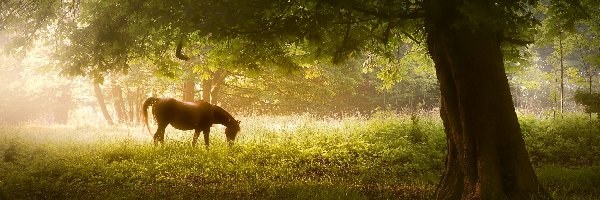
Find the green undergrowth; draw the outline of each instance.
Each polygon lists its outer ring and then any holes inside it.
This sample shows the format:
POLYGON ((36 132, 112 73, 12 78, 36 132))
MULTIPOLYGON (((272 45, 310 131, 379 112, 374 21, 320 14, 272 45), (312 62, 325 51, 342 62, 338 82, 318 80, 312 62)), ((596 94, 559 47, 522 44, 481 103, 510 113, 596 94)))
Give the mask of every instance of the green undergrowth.
MULTIPOLYGON (((208 150, 202 146, 194 147, 190 146, 192 133, 168 129, 165 144, 161 146, 152 145, 150 135, 139 127, 82 127, 26 125, 0 127, 0 199, 430 199, 442 173, 445 153, 445 137, 441 121, 435 115, 405 116, 380 114, 370 119, 359 117, 347 117, 343 119, 318 119, 309 115, 289 116, 259 116, 242 118, 242 129, 233 147, 225 147, 223 127, 215 127, 211 133, 211 145, 208 150)), ((560 121, 521 116, 524 137, 540 180, 557 199, 591 199, 598 196, 599 175, 598 150, 600 143, 598 127, 589 126, 589 132, 585 131, 588 126, 584 118, 574 117, 560 121)))
POLYGON ((520 124, 530 157, 535 168, 538 178, 555 199, 591 200, 600 199, 600 190, 598 186, 600 185, 600 124, 597 118, 590 119, 587 114, 570 114, 562 117, 542 119, 531 116, 520 116, 520 124))

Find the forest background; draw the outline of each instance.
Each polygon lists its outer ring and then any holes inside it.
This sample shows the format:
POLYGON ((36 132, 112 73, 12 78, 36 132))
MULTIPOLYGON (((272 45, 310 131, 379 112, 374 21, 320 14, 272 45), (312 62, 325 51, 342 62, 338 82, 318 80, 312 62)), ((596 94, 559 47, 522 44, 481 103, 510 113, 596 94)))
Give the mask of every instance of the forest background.
MULTIPOLYGON (((50 123, 66 123, 83 118, 105 124, 125 123, 130 124, 139 124, 141 102, 148 96, 171 97, 190 101, 204 99, 239 114, 248 115, 284 115, 308 113, 323 116, 370 115, 378 110, 410 111, 439 109, 439 86, 435 76, 435 70, 423 44, 413 38, 406 37, 394 42, 402 44, 385 56, 369 52, 354 54, 346 63, 334 64, 323 61, 304 62, 303 54, 296 52, 295 61, 301 65, 288 66, 274 62, 259 62, 235 53, 241 48, 256 52, 241 41, 234 40, 216 44, 205 38, 192 34, 187 37, 171 36, 176 33, 165 33, 146 46, 145 52, 156 51, 142 56, 130 55, 129 61, 111 66, 95 66, 81 67, 82 61, 73 56, 91 56, 110 57, 110 52, 96 52, 93 45, 101 41, 90 40, 87 47, 69 47, 68 39, 53 35, 52 26, 37 32, 38 40, 33 36, 23 37, 6 30, 0 34, 0 45, 4 47, 1 65, 1 104, 0 113, 1 123, 13 123, 39 121, 50 123), (184 43, 192 58, 180 59, 176 54, 181 52, 184 43)), ((577 93, 598 93, 600 54, 595 9, 588 8, 590 13, 572 11, 566 14, 591 15, 589 19, 573 22, 560 18, 558 4, 548 8, 541 6, 537 10, 541 20, 536 30, 533 43, 523 47, 505 47, 505 65, 515 108, 521 112, 554 117, 566 112, 581 112, 586 110, 575 99, 577 93)), ((72 37, 90 37, 83 33, 72 37)), ((584 18, 587 16, 570 16, 570 18, 584 18)), ((95 59, 88 59, 89 65, 95 59)))

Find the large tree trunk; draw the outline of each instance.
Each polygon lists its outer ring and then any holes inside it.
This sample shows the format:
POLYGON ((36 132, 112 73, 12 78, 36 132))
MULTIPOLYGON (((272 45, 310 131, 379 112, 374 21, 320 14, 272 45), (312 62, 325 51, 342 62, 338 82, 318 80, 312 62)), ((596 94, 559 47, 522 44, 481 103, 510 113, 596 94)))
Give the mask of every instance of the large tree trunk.
POLYGON ((201 84, 202 90, 202 100, 206 102, 211 103, 212 101, 212 81, 210 80, 202 80, 201 84))
POLYGON ((190 80, 183 82, 183 101, 192 102, 196 99, 194 99, 195 95, 195 82, 190 80))
POLYGON ((98 104, 105 119, 109 125, 114 125, 114 124, 110 115, 108 112, 104 98, 104 96, 100 87, 99 84, 94 82, 93 84, 95 97, 96 97, 98 104))
POLYGON ((441 113, 447 137, 447 154, 445 171, 436 192, 436 199, 511 199, 550 198, 538 181, 527 153, 511 97, 510 90, 504 68, 499 36, 490 29, 463 25, 468 20, 455 6, 464 4, 458 2, 442 0, 429 9, 436 9, 427 18, 426 26, 428 48, 435 65, 441 91, 441 113))

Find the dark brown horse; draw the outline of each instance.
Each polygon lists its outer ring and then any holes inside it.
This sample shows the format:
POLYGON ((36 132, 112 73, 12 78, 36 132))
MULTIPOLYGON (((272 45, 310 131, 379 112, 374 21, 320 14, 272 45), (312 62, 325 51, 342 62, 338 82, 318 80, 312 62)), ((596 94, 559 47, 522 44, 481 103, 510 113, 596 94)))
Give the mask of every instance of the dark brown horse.
POLYGON ((145 124, 148 128, 148 131, 151 132, 148 123, 148 107, 152 106, 152 113, 158 125, 157 130, 153 137, 155 145, 159 142, 164 143, 165 128, 170 124, 175 128, 181 130, 195 130, 192 143, 195 147, 201 131, 204 135, 205 144, 208 148, 210 128, 213 124, 221 124, 226 127, 225 132, 228 144, 231 145, 240 129, 239 125, 240 121, 236 120, 226 111, 220 107, 203 101, 193 102, 184 102, 171 98, 160 98, 150 97, 144 101, 142 110, 145 124))

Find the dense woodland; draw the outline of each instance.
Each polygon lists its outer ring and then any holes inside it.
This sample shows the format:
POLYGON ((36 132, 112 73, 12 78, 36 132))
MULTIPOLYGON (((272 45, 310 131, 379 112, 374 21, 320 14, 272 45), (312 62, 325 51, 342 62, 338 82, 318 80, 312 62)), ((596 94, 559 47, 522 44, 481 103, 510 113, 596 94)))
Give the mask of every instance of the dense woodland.
MULTIPOLYGON (((71 0, 5 1, 0 1, 0 121, 7 135, 19 125, 82 127, 88 132, 112 132, 109 127, 124 129, 140 127, 142 102, 148 97, 172 97, 186 101, 202 100, 217 105, 253 123, 268 124, 274 121, 279 125, 294 122, 293 118, 311 118, 298 124, 323 123, 323 130, 312 126, 297 129, 318 139, 302 141, 301 136, 289 136, 288 144, 269 134, 277 132, 256 124, 246 125, 248 136, 241 140, 240 148, 264 148, 257 150, 265 155, 271 153, 291 162, 262 164, 275 168, 295 166, 299 169, 321 163, 325 167, 320 171, 273 172, 264 176, 270 180, 281 176, 301 185, 303 173, 323 184, 323 173, 333 173, 343 185, 359 185, 369 198, 504 199, 535 199, 564 198, 566 189, 547 183, 548 174, 554 165, 570 169, 581 167, 594 178, 599 176, 586 170, 599 168, 596 161, 556 158, 563 154, 556 149, 568 149, 578 142, 598 146, 600 104, 600 0, 471 1, 467 0, 355 1, 321 0, 169 1, 115 0, 103 1, 71 0), (362 159, 375 159, 378 167, 395 170, 390 176, 414 172, 409 182, 385 179, 386 183, 372 183, 387 174, 372 174, 375 166, 347 160, 344 156, 355 155, 362 159), (367 149, 345 151, 328 158, 316 152, 302 154, 303 150, 347 144, 367 149), (410 154, 390 154, 391 161, 378 157, 379 153, 402 150, 401 143, 408 146, 410 154), (403 184, 418 186, 412 197, 396 187, 403 184), (260 139, 276 145, 294 144, 294 149, 279 149, 256 141, 260 139), (355 184, 342 174, 349 171, 364 177, 355 184), (552 141, 551 132, 560 135, 564 141, 552 141), (296 160, 289 157, 295 153, 309 157, 296 160), (408 161, 416 163, 414 169, 403 164, 408 161), (388 185, 395 190, 388 195, 388 185), (340 125, 328 121, 341 120, 340 125), (90 125, 98 130, 88 131, 90 125), (422 161, 426 156, 432 163, 422 161), (431 150, 431 154, 419 154, 431 150)), ((146 155, 160 150, 135 146, 140 155, 131 150, 115 156, 117 161, 137 159, 152 163, 146 155)), ((260 196, 261 191, 217 191, 229 198, 279 198, 278 194, 289 192, 275 189, 275 196, 260 196)), ((187 147, 166 145, 168 151, 190 152, 210 156, 227 154, 225 147, 211 153, 187 147)), ((14 137, 5 136, 12 139, 3 143, 6 164, 14 161, 14 137)), ((0 198, 4 196, 2 189, 22 190, 2 182, 0 172, 0 198)), ((581 155, 581 159, 597 159, 598 148, 590 148, 591 155, 581 155)), ((599 194, 594 190, 583 192, 582 199, 599 194)), ((110 148, 101 155, 114 162, 110 148)), ((254 165, 246 163, 244 152, 237 164, 254 165)), ((578 155, 586 151, 578 148, 571 153, 578 155)), ((22 144, 37 143, 39 139, 30 139, 22 144)), ((86 198, 65 195, 56 198, 86 198)), ((227 167, 221 166, 222 173, 229 173, 227 167)), ((102 162, 89 161, 102 168, 102 162)), ((52 128, 44 127, 45 132, 54 132, 52 128)), ((194 191, 182 188, 184 194, 194 191)), ((37 151, 23 147, 24 151, 37 151)))

